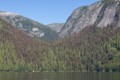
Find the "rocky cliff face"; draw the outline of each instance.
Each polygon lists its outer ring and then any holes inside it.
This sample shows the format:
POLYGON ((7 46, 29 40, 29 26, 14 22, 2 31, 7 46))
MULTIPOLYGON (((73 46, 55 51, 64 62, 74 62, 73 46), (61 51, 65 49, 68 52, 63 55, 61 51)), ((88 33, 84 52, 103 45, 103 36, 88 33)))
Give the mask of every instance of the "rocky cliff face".
POLYGON ((120 2, 119 0, 116 0, 112 1, 104 2, 100 1, 95 3, 89 6, 84 6, 76 9, 68 19, 65 24, 63 28, 61 29, 60 34, 59 36, 62 37, 66 37, 64 36, 70 35, 74 33, 76 33, 80 31, 86 27, 89 26, 93 25, 98 27, 100 28, 107 27, 109 25, 114 25, 118 27, 120 27, 120 2))
POLYGON ((39 38, 47 40, 53 40, 57 38, 57 32, 53 30, 47 26, 35 21, 20 15, 16 14, 17 13, 8 12, 0 11, 0 17, 9 23, 21 30, 25 32, 29 35, 33 37, 39 38))
POLYGON ((55 31, 57 31, 59 33, 61 30, 64 24, 65 23, 53 23, 46 25, 55 31))

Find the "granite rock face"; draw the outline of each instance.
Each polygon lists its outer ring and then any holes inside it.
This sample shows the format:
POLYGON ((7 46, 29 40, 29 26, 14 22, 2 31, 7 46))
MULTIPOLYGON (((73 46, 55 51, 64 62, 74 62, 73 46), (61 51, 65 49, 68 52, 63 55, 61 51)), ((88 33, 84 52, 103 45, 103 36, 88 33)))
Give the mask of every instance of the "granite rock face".
POLYGON ((38 22, 25 17, 12 12, 10 12, 0 11, 0 17, 6 21, 11 24, 15 27, 16 27, 20 30, 24 31, 25 32, 29 35, 35 38, 40 38, 41 39, 48 40, 48 41, 56 39, 58 35, 58 33, 47 26, 42 24, 38 22))
POLYGON ((100 1, 93 4, 89 6, 85 6, 78 8, 75 10, 74 11, 71 16, 70 16, 61 30, 59 35, 60 37, 64 37, 70 35, 74 33, 76 33, 80 31, 86 27, 89 26, 93 25, 100 28, 107 27, 109 25, 114 25, 118 27, 120 27, 120 1, 118 0, 113 0, 115 1, 105 3, 105 2, 100 1))

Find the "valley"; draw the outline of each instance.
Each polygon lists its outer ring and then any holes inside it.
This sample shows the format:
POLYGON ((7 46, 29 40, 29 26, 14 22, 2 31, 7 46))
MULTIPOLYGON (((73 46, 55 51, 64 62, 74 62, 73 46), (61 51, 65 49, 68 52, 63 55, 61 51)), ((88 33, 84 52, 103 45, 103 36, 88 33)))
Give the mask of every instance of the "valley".
POLYGON ((38 22, 17 14, 16 13, 0 11, 0 71, 4 71, 8 72, 12 71, 17 72, 120 72, 120 10, 119 12, 120 6, 120 1, 113 0, 111 1, 108 0, 108 2, 100 1, 97 2, 88 6, 85 6, 75 9, 65 23, 53 23, 46 25, 42 24, 38 22))

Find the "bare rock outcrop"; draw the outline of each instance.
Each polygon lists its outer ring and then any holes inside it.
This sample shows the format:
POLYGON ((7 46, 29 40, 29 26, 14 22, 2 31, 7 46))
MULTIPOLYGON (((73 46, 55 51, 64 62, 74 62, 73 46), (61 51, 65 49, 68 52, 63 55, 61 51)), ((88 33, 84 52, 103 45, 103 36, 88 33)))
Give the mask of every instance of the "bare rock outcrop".
POLYGON ((75 10, 74 11, 71 16, 70 16, 61 30, 59 35, 60 37, 64 37, 68 35, 70 35, 74 33, 76 33, 80 31, 86 27, 89 26, 93 25, 100 28, 107 27, 109 25, 114 25, 118 27, 120 27, 120 1, 118 0, 115 0, 106 2, 99 1, 89 6, 85 6, 78 8, 75 10))

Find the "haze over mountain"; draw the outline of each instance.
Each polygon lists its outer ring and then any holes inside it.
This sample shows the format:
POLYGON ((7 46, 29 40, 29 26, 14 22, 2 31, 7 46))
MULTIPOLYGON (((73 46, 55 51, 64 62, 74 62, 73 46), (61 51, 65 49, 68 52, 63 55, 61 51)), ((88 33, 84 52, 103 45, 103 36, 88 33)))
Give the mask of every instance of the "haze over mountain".
POLYGON ((47 26, 56 31, 59 33, 61 30, 64 24, 65 23, 50 23, 52 24, 48 24, 47 26))

